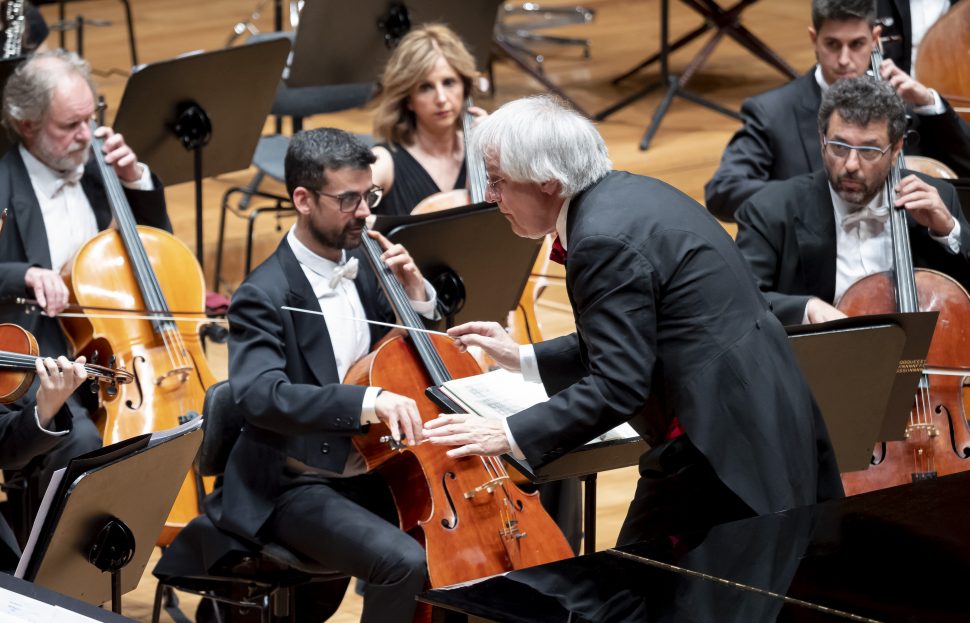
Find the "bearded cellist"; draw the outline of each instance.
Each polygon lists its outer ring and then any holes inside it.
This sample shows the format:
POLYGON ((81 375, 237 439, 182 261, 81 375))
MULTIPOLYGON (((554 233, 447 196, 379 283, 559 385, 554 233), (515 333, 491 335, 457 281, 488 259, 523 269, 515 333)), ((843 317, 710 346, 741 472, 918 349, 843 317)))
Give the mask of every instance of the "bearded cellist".
MULTIPOLYGON (((0 161, 0 205, 9 206, 9 218, 0 241, 0 298, 7 300, 25 296, 36 300, 46 315, 26 312, 22 307, 0 310, 0 321, 19 324, 36 337, 42 355, 55 355, 70 352, 65 335, 55 316, 64 309, 70 295, 60 272, 81 246, 100 231, 109 228, 112 218, 105 191, 93 161, 89 162, 92 135, 90 122, 96 110, 95 91, 88 64, 75 54, 61 50, 36 54, 20 65, 5 86, 3 97, 3 123, 19 141, 0 161)), ((96 131, 104 141, 105 160, 118 174, 138 222, 171 231, 161 182, 141 163, 121 135, 104 126, 96 131)), ((72 432, 46 459, 39 478, 41 492, 55 469, 64 466, 70 458, 102 446, 102 436, 88 415, 95 407, 92 393, 81 391, 67 402, 75 420, 72 432)))
MULTIPOLYGON (((293 136, 285 160, 286 187, 298 214, 297 221, 271 257, 253 271, 234 294, 230 308, 229 381, 234 399, 247 423, 232 450, 221 488, 207 510, 218 527, 252 542, 275 541, 325 566, 366 581, 362 622, 411 621, 417 593, 423 589, 427 576, 424 550, 418 542, 397 527, 397 513, 386 484, 376 473, 366 473, 363 458, 351 442, 365 424, 385 422, 394 437, 420 442, 421 419, 413 399, 374 387, 341 384, 349 367, 387 333, 387 329, 362 323, 357 318, 394 322, 393 314, 359 248, 366 218, 381 199, 382 189, 373 184, 370 166, 376 157, 350 133, 334 129, 315 129, 293 136), (284 306, 323 312, 325 317, 283 310, 284 306)), ((428 319, 435 316, 436 294, 403 247, 380 240, 386 249, 382 257, 404 287, 413 309, 428 319)))
POLYGON ((966 289, 970 284, 970 231, 954 187, 946 182, 903 170, 894 207, 886 204, 883 187, 903 144, 907 113, 903 102, 888 83, 861 76, 837 82, 824 94, 818 116, 820 143, 824 169, 770 185, 750 198, 737 212, 738 231, 737 242, 779 319, 786 324, 815 323, 846 316, 834 307, 848 287, 862 277, 892 268, 891 236, 888 219, 890 209, 906 209, 913 266, 937 270, 959 281, 966 289))

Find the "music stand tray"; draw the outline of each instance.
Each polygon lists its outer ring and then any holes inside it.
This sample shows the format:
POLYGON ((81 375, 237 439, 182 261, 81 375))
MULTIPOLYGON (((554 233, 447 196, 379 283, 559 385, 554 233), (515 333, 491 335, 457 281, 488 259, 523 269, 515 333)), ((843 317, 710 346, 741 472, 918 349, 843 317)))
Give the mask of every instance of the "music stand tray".
POLYGON ((787 327, 792 347, 824 418, 840 470, 844 472, 867 469, 875 442, 902 438, 938 316, 938 312, 920 312, 909 314, 885 314, 850 318, 826 323, 787 327))
POLYGON ((160 532, 201 443, 201 419, 197 418, 176 429, 129 439, 73 459, 59 483, 53 483, 46 494, 16 575, 41 586, 96 606, 111 600, 115 612, 120 613, 120 595, 134 589, 141 578, 160 532))
POLYGON ((499 0, 467 0, 463 2, 448 0, 411 0, 395 4, 405 6, 407 21, 390 15, 387 0, 358 0, 354 2, 334 2, 318 1, 306 3, 302 11, 294 45, 293 64, 286 82, 288 87, 301 87, 377 81, 391 49, 411 26, 431 22, 443 22, 460 35, 474 57, 478 68, 487 66, 499 0))
POLYGON ((475 320, 492 320, 505 324, 509 312, 516 307, 538 254, 541 242, 516 236, 511 230, 506 219, 494 204, 483 203, 418 216, 378 217, 374 228, 386 234, 391 241, 405 246, 426 278, 435 286, 449 326, 475 320))
POLYGON ((201 184, 203 178, 248 168, 272 105, 290 46, 287 39, 274 39, 232 48, 190 55, 143 66, 128 79, 113 128, 124 135, 129 146, 168 186, 194 180, 196 186, 196 253, 202 265, 202 205, 201 184))

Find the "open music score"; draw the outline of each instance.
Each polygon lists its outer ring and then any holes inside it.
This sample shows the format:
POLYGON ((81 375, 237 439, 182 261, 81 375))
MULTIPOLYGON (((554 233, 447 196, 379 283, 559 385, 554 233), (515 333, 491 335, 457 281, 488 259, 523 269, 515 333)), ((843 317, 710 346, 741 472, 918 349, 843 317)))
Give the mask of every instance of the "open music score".
MULTIPOLYGON (((549 399, 541 383, 527 382, 521 374, 500 369, 476 376, 454 379, 443 384, 440 388, 445 395, 468 412, 490 418, 505 418, 549 399)), ((587 444, 640 437, 637 432, 626 422, 590 440, 587 444)))

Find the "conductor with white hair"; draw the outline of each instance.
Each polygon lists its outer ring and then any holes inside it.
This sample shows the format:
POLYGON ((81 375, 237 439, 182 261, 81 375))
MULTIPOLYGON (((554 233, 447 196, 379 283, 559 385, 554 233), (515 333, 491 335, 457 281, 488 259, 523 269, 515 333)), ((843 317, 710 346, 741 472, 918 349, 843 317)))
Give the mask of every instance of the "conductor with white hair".
POLYGON ((449 456, 515 454, 537 468, 628 420, 651 447, 640 459, 640 480, 619 537, 619 545, 656 537, 677 537, 724 522, 817 502, 843 495, 838 470, 824 423, 790 349, 787 336, 760 293, 747 264, 724 229, 696 201, 657 179, 612 170, 606 147, 593 123, 546 96, 510 102, 479 124, 471 139, 472 153, 483 156, 488 174, 486 199, 496 202, 518 236, 533 238, 556 234, 555 256, 566 264, 566 285, 574 314, 576 333, 520 348, 497 323, 471 322, 448 331, 464 346, 480 346, 504 367, 543 384, 551 399, 500 421, 469 415, 443 415, 426 424, 424 434, 433 443, 452 446, 449 456))

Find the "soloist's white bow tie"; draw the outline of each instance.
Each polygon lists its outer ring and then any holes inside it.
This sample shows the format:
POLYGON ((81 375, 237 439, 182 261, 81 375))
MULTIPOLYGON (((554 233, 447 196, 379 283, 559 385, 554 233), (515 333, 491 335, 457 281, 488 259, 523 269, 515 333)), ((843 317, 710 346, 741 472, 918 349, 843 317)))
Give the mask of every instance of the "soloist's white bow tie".
POLYGON ((356 278, 359 268, 359 263, 357 258, 353 257, 350 258, 343 264, 338 265, 334 270, 333 274, 330 279, 329 284, 330 288, 333 289, 337 286, 342 278, 344 278, 352 280, 356 278))

